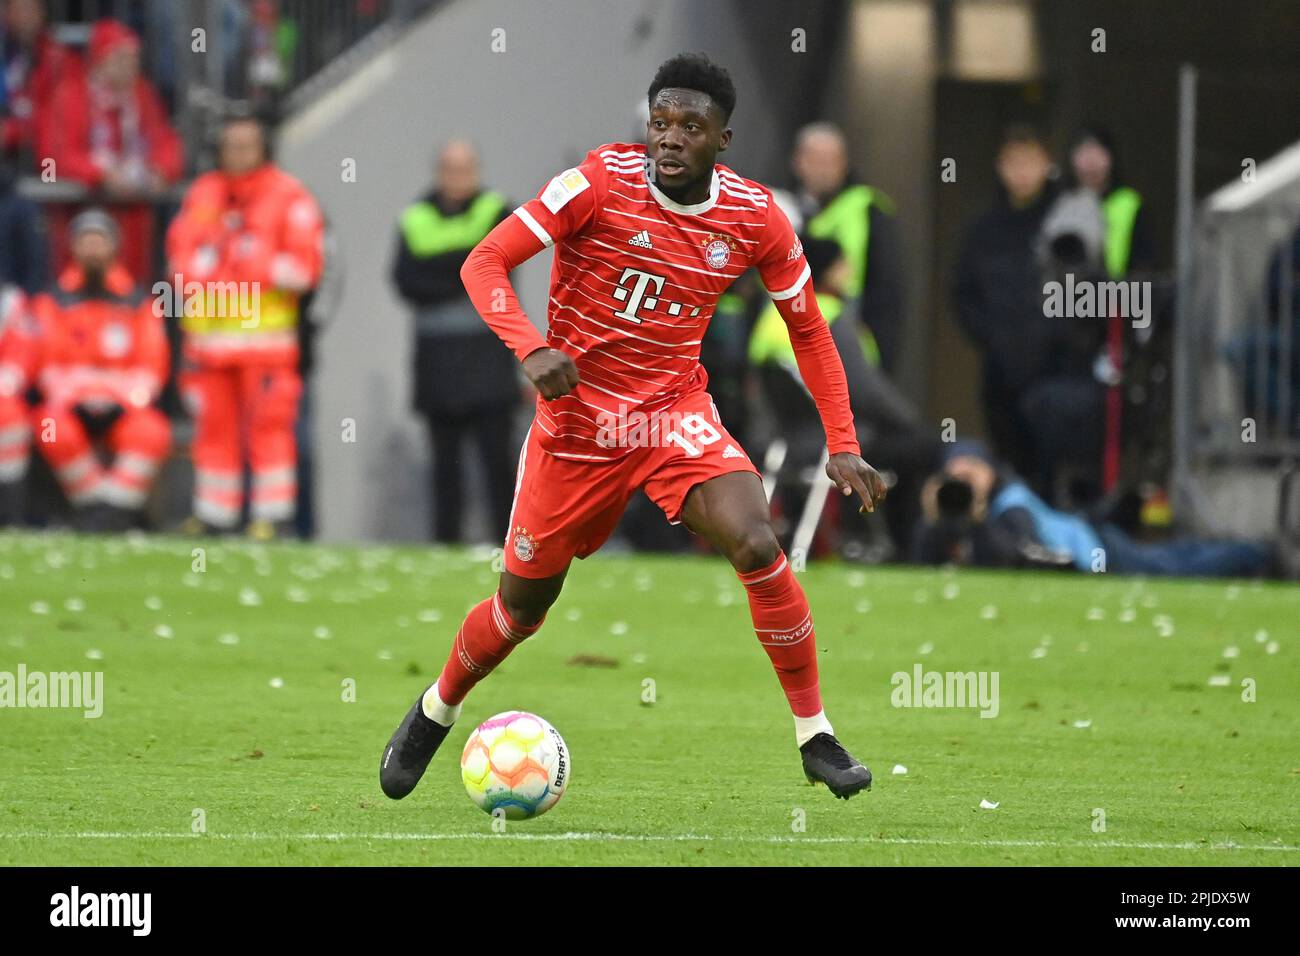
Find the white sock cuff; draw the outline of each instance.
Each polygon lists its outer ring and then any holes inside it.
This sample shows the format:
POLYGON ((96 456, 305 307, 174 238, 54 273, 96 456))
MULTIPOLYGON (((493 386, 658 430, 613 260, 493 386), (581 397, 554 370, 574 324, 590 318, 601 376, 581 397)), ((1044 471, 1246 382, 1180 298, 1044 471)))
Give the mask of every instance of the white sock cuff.
POLYGON ((823 710, 810 717, 805 717, 794 716, 797 745, 801 747, 813 737, 819 733, 825 733, 833 735, 833 729, 823 710))
POLYGON ((426 691, 422 699, 422 709, 426 717, 444 727, 451 727, 458 718, 461 711, 461 704, 449 705, 442 700, 438 692, 438 684, 436 680, 426 691))

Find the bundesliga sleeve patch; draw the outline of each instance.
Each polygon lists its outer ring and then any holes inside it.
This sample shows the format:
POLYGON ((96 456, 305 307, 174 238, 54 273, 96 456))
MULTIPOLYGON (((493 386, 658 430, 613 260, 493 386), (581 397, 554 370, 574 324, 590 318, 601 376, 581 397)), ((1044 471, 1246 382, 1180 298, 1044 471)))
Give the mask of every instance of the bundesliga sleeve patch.
POLYGON ((582 172, 576 168, 572 168, 554 177, 541 196, 542 201, 551 213, 555 214, 572 199, 589 187, 590 183, 582 172))

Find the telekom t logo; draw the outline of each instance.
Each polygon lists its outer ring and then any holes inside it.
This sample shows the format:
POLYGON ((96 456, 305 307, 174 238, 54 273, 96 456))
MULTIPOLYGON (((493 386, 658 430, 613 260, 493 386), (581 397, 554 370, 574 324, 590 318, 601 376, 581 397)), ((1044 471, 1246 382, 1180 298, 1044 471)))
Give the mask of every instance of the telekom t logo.
POLYGON ((613 293, 614 298, 624 303, 623 310, 613 312, 615 316, 639 324, 643 321, 636 313, 643 304, 646 309, 654 309, 660 300, 656 297, 662 293, 666 278, 627 267, 625 268, 613 293), (648 289, 652 282, 654 295, 647 295, 648 289), (627 285, 631 278, 633 284, 627 285))

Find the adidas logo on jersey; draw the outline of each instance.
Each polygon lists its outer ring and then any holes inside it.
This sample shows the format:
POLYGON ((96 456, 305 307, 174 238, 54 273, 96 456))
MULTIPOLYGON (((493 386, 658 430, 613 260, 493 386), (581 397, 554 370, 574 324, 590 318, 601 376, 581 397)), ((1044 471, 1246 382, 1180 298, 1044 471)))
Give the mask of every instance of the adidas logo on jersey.
POLYGON ((736 458, 740 458, 744 455, 735 446, 728 444, 725 448, 722 455, 723 459, 736 458))
POLYGON ((628 240, 629 244, 647 249, 653 248, 650 235, 647 230, 643 230, 628 240))

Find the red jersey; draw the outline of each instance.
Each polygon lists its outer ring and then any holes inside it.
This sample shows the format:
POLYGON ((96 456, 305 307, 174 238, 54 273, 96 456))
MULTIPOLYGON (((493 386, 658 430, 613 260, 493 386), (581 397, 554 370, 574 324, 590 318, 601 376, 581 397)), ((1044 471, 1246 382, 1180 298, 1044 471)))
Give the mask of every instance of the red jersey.
POLYGON ((598 461, 618 459, 629 450, 610 440, 610 423, 624 426, 706 388, 707 376, 699 361, 702 339, 720 296, 747 268, 756 267, 769 294, 781 308, 807 288, 791 337, 806 359, 817 353, 805 375, 827 425, 832 451, 857 451, 842 370, 824 321, 815 307, 802 245, 768 189, 717 163, 707 200, 684 206, 664 195, 650 179, 644 144, 613 143, 593 149, 580 165, 561 173, 513 213, 536 240, 523 251, 505 221, 475 251, 498 242, 498 262, 508 268, 537 251, 536 242, 555 248, 548 307, 548 332, 545 343, 523 317, 507 286, 493 281, 499 269, 486 255, 470 257, 462 274, 479 312, 521 359, 544 345, 566 352, 576 363, 581 382, 569 394, 549 401, 538 399, 535 423, 543 434, 542 447, 560 457, 598 461))

